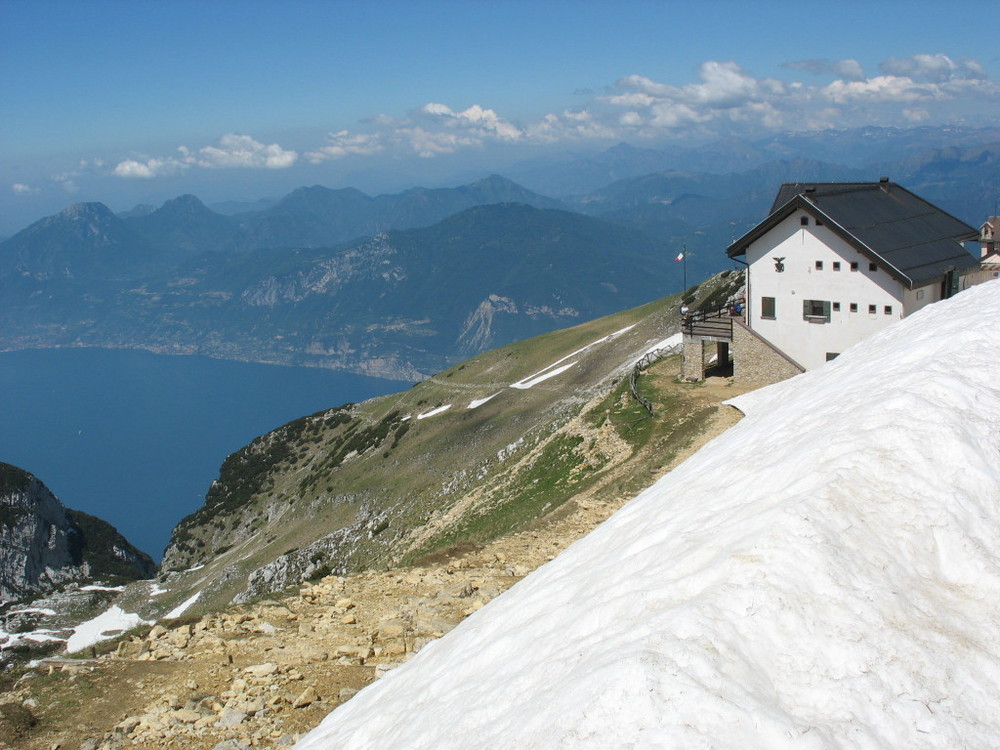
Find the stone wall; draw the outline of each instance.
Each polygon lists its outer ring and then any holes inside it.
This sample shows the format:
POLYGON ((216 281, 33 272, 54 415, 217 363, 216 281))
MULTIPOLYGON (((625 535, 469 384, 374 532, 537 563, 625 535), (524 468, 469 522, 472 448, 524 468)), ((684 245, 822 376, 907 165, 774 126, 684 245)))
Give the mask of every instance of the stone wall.
POLYGON ((804 372, 803 368, 775 347, 755 333, 741 322, 734 321, 733 330, 733 339, 734 381, 742 385, 762 386, 778 382, 804 372))
POLYGON ((703 339, 684 335, 681 379, 685 381, 701 381, 705 379, 705 351, 703 339))

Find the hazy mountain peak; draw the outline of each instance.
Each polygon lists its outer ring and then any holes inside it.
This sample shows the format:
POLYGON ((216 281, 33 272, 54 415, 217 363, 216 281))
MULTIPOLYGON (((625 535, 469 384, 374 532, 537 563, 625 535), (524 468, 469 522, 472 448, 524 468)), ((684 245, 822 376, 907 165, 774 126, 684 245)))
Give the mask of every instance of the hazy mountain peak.
POLYGON ((117 218, 107 206, 99 202, 79 202, 71 205, 62 211, 57 216, 61 219, 102 219, 104 220, 117 218))

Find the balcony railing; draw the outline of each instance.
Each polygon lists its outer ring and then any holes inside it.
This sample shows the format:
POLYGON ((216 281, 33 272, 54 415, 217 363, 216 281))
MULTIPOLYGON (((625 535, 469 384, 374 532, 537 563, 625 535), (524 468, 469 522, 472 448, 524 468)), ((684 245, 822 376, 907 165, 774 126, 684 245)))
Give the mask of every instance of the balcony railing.
POLYGON ((732 340, 732 323, 734 319, 743 320, 742 314, 733 314, 730 307, 711 311, 700 310, 694 311, 682 317, 681 330, 686 335, 717 339, 732 340))

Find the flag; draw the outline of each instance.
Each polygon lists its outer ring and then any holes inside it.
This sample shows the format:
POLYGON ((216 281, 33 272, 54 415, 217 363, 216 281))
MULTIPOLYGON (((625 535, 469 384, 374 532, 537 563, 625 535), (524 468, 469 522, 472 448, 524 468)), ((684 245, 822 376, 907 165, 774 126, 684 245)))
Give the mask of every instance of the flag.
POLYGON ((679 262, 683 260, 685 254, 682 252, 676 256, 674 260, 679 262))

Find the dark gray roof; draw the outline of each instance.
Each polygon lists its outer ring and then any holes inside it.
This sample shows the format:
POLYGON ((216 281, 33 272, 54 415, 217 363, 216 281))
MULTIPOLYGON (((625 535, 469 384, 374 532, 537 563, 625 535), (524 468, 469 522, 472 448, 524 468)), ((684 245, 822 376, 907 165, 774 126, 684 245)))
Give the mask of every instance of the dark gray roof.
POLYGON ((743 255, 750 244, 796 210, 801 209, 814 216, 872 260, 876 262, 909 287, 919 286, 941 278, 948 269, 963 270, 978 266, 978 260, 965 250, 961 242, 978 238, 980 232, 896 184, 884 180, 876 183, 785 183, 779 190, 769 216, 728 248, 729 257, 743 255))

